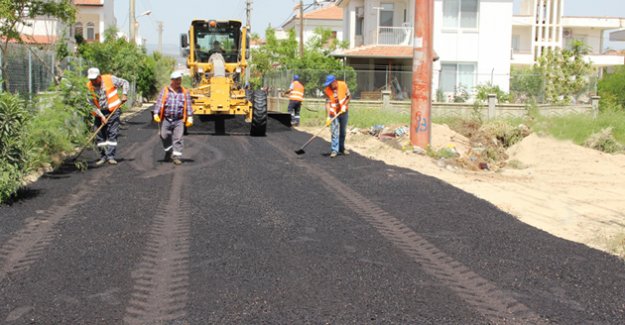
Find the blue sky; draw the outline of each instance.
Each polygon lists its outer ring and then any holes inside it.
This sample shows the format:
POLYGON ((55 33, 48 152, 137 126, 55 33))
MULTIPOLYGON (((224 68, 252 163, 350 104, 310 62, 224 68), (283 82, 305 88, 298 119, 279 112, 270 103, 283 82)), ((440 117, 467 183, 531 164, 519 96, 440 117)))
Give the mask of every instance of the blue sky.
MULTIPOLYGON (((191 19, 236 19, 245 22, 245 0, 180 0, 176 1, 166 0, 136 0, 136 15, 151 9, 152 15, 138 18, 140 26, 140 33, 147 41, 148 45, 156 45, 158 41, 157 22, 161 20, 164 24, 163 41, 165 45, 178 45, 179 34, 186 32, 191 19)), ((291 16, 293 8, 300 0, 252 0, 252 15, 251 19, 253 31, 262 35, 265 29, 270 25, 274 27, 279 26, 291 16)), ((565 0, 565 15, 572 16, 598 16, 625 17, 625 0, 565 0)), ((129 0, 115 0, 115 13, 119 28, 128 34, 129 0)), ((625 48, 625 42, 607 44, 611 47, 621 49, 625 48)), ((521 0, 514 0, 515 8, 521 0)), ((308 0, 303 2, 311 4, 312 0, 308 0)))

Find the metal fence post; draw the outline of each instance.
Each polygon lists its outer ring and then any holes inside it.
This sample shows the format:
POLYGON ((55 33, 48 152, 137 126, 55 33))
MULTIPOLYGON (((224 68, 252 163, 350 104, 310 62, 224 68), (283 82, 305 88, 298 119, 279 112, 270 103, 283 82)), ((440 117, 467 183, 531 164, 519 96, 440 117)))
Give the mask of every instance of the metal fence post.
POLYGON ((488 94, 488 119, 494 119, 496 116, 497 94, 488 94))
POLYGON ((2 54, 0 51, 0 94, 3 90, 3 86, 4 84, 3 77, 2 64, 3 56, 2 58, 2 54))
POLYGON ((32 53, 30 49, 28 49, 28 84, 29 98, 32 99, 33 86, 32 77, 32 53))
POLYGON ((600 96, 592 96, 591 99, 592 111, 593 119, 596 119, 598 114, 599 108, 600 96))
POLYGON ((55 54, 53 51, 50 56, 51 60, 50 59, 51 69, 51 76, 50 78, 51 84, 54 84, 55 80, 55 54))

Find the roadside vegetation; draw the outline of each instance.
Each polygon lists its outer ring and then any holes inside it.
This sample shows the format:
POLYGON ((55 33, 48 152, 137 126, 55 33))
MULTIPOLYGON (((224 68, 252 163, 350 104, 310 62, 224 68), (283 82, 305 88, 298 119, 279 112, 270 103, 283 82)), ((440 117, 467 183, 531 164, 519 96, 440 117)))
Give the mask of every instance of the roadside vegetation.
MULTIPOLYGON (((77 53, 71 54, 67 47, 65 40, 60 40, 55 46, 58 73, 55 84, 46 92, 29 96, 25 94, 12 94, 6 91, 11 76, 6 68, 7 60, 3 60, 2 70, 5 79, 0 81, 0 167, 0 203, 9 202, 15 194, 27 181, 28 175, 57 167, 69 156, 75 153, 77 148, 84 145, 92 129, 91 108, 87 106, 86 69, 91 66, 96 66, 104 73, 110 73, 136 83, 137 99, 150 99, 154 97, 161 86, 165 85, 175 64, 175 59, 156 53, 148 55, 144 49, 118 37, 116 29, 110 29, 105 32, 105 41, 88 43, 79 38, 75 39, 79 45, 77 53), (65 70, 58 69, 62 60, 68 60, 73 63, 65 70)), ((26 19, 41 15, 56 17, 62 21, 72 23, 75 19, 75 9, 69 0, 56 1, 52 5, 30 0, 9 1, 11 10, 0 12, 0 20, 7 22, 0 27, 0 31, 5 37, 0 44, 0 53, 4 54, 10 41, 22 43, 18 28, 26 19)))
MULTIPOLYGON (((274 28, 268 28, 265 33, 266 43, 258 48, 251 51, 252 58, 250 82, 254 89, 269 85, 262 84, 266 80, 288 73, 292 74, 281 82, 288 84, 293 73, 299 75, 300 79, 306 86, 306 96, 312 95, 320 88, 327 74, 333 74, 344 77, 339 79, 347 80, 349 88, 353 91, 357 90, 356 73, 352 67, 344 65, 342 61, 329 55, 333 51, 347 46, 347 42, 340 42, 333 37, 331 29, 317 28, 314 35, 305 45, 301 54, 294 29, 289 30, 287 39, 277 39, 274 28)), ((253 35, 252 39, 257 39, 258 35, 253 35)))

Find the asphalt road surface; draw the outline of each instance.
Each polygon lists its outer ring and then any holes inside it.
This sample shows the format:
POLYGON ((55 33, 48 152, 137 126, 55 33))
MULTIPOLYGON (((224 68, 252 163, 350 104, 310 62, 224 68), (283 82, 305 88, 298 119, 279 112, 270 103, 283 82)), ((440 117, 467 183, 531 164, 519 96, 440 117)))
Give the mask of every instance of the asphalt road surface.
POLYGON ((31 185, 10 205, 0 206, 0 324, 496 324, 625 324, 625 263, 614 256, 557 238, 524 224, 485 201, 428 176, 355 155, 328 158, 329 144, 317 138, 300 157, 293 152, 310 137, 270 120, 267 137, 248 137, 248 127, 239 121, 228 120, 225 135, 215 135, 211 124, 192 127, 186 141, 184 165, 164 163, 160 141, 147 113, 128 121, 119 142, 119 165, 94 167, 95 153, 86 152, 91 168, 81 173, 70 162, 31 185))

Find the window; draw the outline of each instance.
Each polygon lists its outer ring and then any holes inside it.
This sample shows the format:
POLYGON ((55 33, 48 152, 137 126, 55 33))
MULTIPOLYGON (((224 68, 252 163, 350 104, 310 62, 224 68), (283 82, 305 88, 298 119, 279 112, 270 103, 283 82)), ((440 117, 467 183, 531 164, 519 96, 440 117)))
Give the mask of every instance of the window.
POLYGON ((394 4, 392 3, 381 3, 381 8, 379 12, 379 26, 392 27, 393 25, 394 8, 394 4))
POLYGON ((474 88, 476 65, 475 63, 443 63, 441 66, 439 89, 445 92, 449 92, 454 93, 458 91, 458 89, 463 88, 469 92, 474 88))
POLYGON ((87 40, 94 40, 95 38, 95 27, 94 23, 90 22, 88 23, 87 24, 87 40))
POLYGON ((79 22, 75 24, 74 29, 74 35, 78 37, 82 37, 84 36, 83 31, 83 26, 81 22, 79 22))
POLYGON ((477 24, 479 0, 444 0, 443 5, 443 27, 451 29, 474 29, 478 27, 477 24))
POLYGON ((364 17, 358 17, 357 19, 356 17, 355 34, 355 35, 359 36, 363 35, 363 29, 364 21, 364 17))
POLYGON ((519 53, 520 49, 520 35, 512 35, 512 43, 511 45, 514 53, 519 53))

